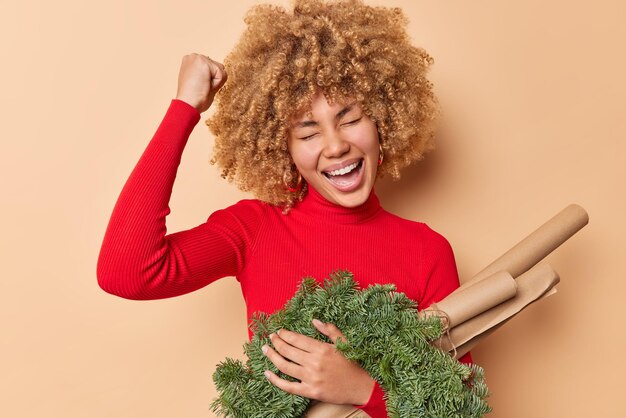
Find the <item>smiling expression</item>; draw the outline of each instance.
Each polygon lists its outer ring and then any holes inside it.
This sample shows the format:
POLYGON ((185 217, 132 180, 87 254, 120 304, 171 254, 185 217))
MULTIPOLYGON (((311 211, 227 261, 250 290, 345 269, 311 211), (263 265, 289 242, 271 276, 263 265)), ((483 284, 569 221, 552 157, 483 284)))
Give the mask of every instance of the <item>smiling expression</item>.
POLYGON ((343 207, 355 207, 365 203, 375 182, 379 155, 379 139, 376 125, 355 102, 339 102, 329 105, 322 93, 318 92, 313 99, 310 110, 293 118, 288 136, 288 150, 298 170, 307 183, 328 200, 343 207))

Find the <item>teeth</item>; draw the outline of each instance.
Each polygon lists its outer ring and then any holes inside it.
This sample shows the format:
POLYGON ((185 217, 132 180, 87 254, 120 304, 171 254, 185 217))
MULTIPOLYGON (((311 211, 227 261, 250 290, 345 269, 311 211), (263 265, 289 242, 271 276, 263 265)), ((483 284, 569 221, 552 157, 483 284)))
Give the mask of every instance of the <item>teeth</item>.
POLYGON ((358 166, 359 162, 355 162, 355 163, 341 169, 328 172, 328 174, 334 176, 347 174, 348 173, 358 166))

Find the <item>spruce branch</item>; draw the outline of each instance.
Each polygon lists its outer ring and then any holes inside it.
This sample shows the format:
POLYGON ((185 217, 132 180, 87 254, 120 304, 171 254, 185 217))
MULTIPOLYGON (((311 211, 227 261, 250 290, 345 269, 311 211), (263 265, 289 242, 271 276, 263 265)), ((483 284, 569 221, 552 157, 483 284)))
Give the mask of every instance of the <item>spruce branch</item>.
POLYGON ((347 341, 340 340, 334 345, 346 358, 355 361, 382 385, 390 418, 411 417, 480 417, 492 410, 486 402, 489 392, 484 380, 484 370, 476 364, 466 365, 459 362, 448 354, 430 345, 445 331, 440 319, 436 316, 424 317, 418 315, 417 303, 408 298, 404 293, 396 292, 393 284, 374 284, 361 291, 349 270, 336 270, 320 285, 313 277, 303 277, 296 293, 281 309, 270 315, 260 312, 253 315, 250 327, 254 334, 252 340, 244 344, 244 352, 248 358, 245 364, 228 358, 217 366, 213 376, 219 395, 211 404, 211 410, 219 416, 239 418, 300 418, 310 403, 310 399, 283 391, 266 380, 263 371, 269 369, 285 380, 294 381, 298 380, 279 371, 262 352, 261 347, 265 344, 271 345, 269 335, 283 328, 326 342, 332 342, 312 326, 312 318, 335 324, 346 335, 347 341))

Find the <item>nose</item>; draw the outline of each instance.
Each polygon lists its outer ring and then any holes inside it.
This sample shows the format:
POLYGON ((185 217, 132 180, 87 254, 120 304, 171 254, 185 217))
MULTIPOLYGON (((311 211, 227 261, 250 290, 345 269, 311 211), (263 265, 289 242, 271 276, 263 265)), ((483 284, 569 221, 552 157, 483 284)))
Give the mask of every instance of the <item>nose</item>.
POLYGON ((325 137, 324 155, 328 158, 338 158, 350 151, 350 143, 343 138, 336 130, 331 130, 325 137))

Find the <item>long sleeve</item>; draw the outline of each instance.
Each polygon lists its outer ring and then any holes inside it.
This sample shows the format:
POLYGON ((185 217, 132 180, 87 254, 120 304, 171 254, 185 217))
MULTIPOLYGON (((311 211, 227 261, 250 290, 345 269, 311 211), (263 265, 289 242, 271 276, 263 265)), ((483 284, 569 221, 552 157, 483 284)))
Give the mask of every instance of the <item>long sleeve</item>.
POLYGON ((191 229, 167 235, 165 218, 170 213, 169 202, 174 182, 183 151, 190 134, 200 118, 199 112, 184 101, 173 99, 162 121, 124 186, 113 210, 101 247, 97 265, 97 276, 100 287, 107 292, 128 299, 158 299, 176 296, 194 291, 222 277, 235 275, 242 268, 246 249, 254 233, 253 229, 259 214, 249 208, 252 204, 247 200, 226 209, 219 210, 210 215, 206 222, 191 229))
POLYGON ((383 398, 384 392, 382 388, 376 380, 375 384, 369 399, 367 403, 363 405, 353 405, 369 415, 372 418, 388 418, 388 415, 386 407, 386 403, 383 398))

